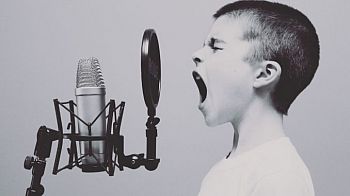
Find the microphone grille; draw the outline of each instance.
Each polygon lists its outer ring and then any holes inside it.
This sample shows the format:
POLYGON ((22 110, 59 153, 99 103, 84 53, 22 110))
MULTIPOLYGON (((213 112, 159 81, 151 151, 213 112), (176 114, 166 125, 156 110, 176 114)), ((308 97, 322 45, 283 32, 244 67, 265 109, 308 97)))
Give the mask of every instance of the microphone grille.
POLYGON ((90 58, 84 59, 80 59, 78 63, 77 76, 76 84, 76 88, 85 87, 105 87, 105 85, 101 70, 100 65, 97 58, 92 57, 90 58))

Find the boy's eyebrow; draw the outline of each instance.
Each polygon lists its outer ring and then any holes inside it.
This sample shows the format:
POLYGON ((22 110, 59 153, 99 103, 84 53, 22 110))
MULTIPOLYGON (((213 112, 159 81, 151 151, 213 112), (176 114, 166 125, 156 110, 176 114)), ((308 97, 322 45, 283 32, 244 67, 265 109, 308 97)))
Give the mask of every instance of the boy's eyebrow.
POLYGON ((227 43, 225 41, 214 37, 211 37, 209 40, 204 42, 203 45, 204 47, 206 44, 210 45, 214 45, 216 43, 227 43))

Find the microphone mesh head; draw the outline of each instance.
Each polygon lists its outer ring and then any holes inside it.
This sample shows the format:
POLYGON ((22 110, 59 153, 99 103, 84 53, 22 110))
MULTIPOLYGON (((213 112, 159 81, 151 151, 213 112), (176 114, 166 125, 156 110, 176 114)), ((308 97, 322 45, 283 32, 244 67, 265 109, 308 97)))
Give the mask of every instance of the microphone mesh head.
POLYGON ((91 57, 92 58, 84 59, 80 59, 78 65, 76 83, 76 88, 85 87, 105 87, 105 85, 100 66, 100 65, 97 58, 91 57))

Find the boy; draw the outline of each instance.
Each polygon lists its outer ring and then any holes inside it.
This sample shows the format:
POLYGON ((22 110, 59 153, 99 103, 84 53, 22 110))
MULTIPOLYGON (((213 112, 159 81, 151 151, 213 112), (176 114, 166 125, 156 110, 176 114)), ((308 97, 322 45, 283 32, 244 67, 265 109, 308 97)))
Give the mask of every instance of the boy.
POLYGON ((218 10, 214 15, 215 21, 203 47, 192 56, 196 66, 193 75, 201 96, 199 107, 203 114, 207 125, 212 126, 230 122, 234 129, 234 149, 227 157, 215 165, 203 180, 199 196, 313 196, 314 192, 311 178, 307 168, 283 130, 283 115, 286 115, 291 104, 295 99, 311 81, 318 66, 319 58, 319 41, 314 27, 307 17, 297 10, 282 4, 263 1, 239 1, 227 5, 218 10))

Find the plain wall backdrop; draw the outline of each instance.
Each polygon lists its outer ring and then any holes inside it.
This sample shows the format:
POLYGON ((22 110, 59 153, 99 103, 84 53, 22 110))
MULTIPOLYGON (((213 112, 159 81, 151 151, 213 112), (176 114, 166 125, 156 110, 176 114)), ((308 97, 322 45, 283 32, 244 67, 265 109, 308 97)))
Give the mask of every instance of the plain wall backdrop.
MULTIPOLYGON (((122 133, 125 137, 125 146, 126 154, 145 152, 146 140, 145 136, 146 108, 143 101, 140 77, 140 48, 143 31, 147 28, 156 28, 160 44, 162 63, 162 89, 158 112, 161 122, 158 127, 158 156, 162 160, 157 171, 150 172, 142 168, 135 170, 126 169, 122 172, 116 171, 115 176, 110 178, 106 173, 85 174, 78 168, 63 171, 56 176, 52 175, 52 171, 57 141, 53 146, 42 182, 46 189, 45 195, 51 196, 66 195, 76 195, 95 196, 99 195, 158 196, 194 196, 198 193, 201 181, 211 166, 225 156, 231 148, 233 130, 229 124, 211 128, 207 127, 197 106, 199 99, 198 91, 191 75, 194 65, 191 59, 192 53, 200 47, 205 39, 213 21, 211 16, 218 9, 230 1, 180 0, 176 1, 158 0, 136 0, 132 1, 120 0, 101 1, 85 0, 62 0, 58 1, 36 0, 27 1, 9 0, 0 0, 0 7, 0 156, 0 195, 7 196, 23 195, 31 180, 31 172, 23 168, 24 157, 33 154, 37 129, 42 125, 57 129, 52 99, 57 98, 61 101, 75 100, 74 91, 78 59, 94 56, 100 60, 107 88, 107 99, 114 99, 118 102, 126 101, 125 113, 122 126, 122 133)), ((300 95, 291 108, 289 116, 285 118, 285 129, 309 168, 313 179, 316 195, 321 196, 335 195, 340 196, 350 195, 350 127, 349 58, 350 28, 348 23, 350 3, 345 0, 332 1, 302 0, 282 0, 278 2, 286 3, 300 10, 308 16, 318 31, 321 47, 321 58, 319 68, 311 85, 300 95)), ((62 155, 61 166, 65 165, 68 155, 64 149, 62 155)))

